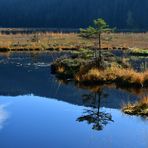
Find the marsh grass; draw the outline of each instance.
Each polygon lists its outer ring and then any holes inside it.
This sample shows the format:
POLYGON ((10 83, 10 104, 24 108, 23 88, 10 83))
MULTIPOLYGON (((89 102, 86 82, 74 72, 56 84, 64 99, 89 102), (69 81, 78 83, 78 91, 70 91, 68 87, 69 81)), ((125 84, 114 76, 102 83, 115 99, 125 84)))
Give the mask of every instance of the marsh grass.
POLYGON ((14 34, 0 34, 0 49, 3 48, 7 48, 15 50, 22 49, 27 49, 25 50, 31 49, 33 49, 32 50, 37 48, 45 50, 61 50, 78 49, 81 47, 91 47, 92 45, 92 43, 90 41, 82 39, 76 34, 72 33, 54 33, 50 32, 52 33, 39 33, 21 34, 20 33, 14 34))
POLYGON ((65 69, 65 67, 63 66, 58 66, 57 69, 57 73, 64 73, 65 69))
POLYGON ((85 82, 90 83, 88 82, 94 83, 99 82, 110 83, 114 82, 118 84, 126 87, 130 86, 137 87, 143 87, 148 85, 148 71, 142 72, 138 72, 132 69, 127 68, 123 68, 116 65, 112 65, 112 66, 105 69, 99 69, 95 67, 90 68, 84 68, 86 67, 81 68, 79 72, 76 74, 75 79, 76 81, 81 82, 85 82))
MULTIPOLYGON (((37 48, 45 50, 47 49, 58 50, 65 49, 63 50, 74 49, 85 48, 89 48, 94 46, 94 40, 87 40, 80 37, 79 34, 75 33, 55 33, 49 32, 45 33, 39 32, 37 33, 30 33, 26 34, 24 33, 8 34, 4 34, 0 33, 0 49, 3 48, 7 48, 15 50, 20 49, 35 49, 37 48)), ((103 34, 103 37, 102 48, 107 49, 115 49, 140 48, 144 49, 148 48, 148 41, 147 43, 148 37, 148 33, 112 33, 110 34, 103 34), (107 38, 112 38, 111 40, 107 40, 107 38)))
POLYGON ((56 60, 52 65, 51 65, 53 73, 54 73, 59 77, 63 77, 64 79, 69 78, 73 79, 75 74, 78 72, 82 64, 83 65, 84 65, 86 61, 85 59, 81 59, 77 58, 74 59, 70 58, 64 58, 56 60))

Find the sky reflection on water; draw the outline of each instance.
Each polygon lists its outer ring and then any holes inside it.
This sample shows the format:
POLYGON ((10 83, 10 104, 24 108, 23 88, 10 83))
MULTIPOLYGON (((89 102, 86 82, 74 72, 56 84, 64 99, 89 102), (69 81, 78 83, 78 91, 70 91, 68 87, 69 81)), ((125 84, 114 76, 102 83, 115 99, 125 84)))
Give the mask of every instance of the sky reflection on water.
POLYGON ((92 130, 92 125, 87 124, 87 122, 78 122, 77 119, 83 115, 84 110, 89 109, 93 109, 90 107, 86 107, 74 105, 69 104, 62 101, 58 101, 55 99, 49 99, 35 96, 31 95, 31 96, 5 97, 0 97, 0 104, 10 104, 5 108, 5 112, 10 112, 11 116, 7 120, 7 124, 4 124, 3 128, 0 132, 0 147, 5 148, 27 148, 47 148, 52 147, 57 148, 62 147, 67 148, 71 147, 73 148, 77 147, 86 148, 95 148, 99 147, 103 148, 110 147, 116 148, 117 147, 124 148, 128 147, 139 148, 147 148, 148 144, 147 140, 148 134, 148 121, 136 116, 131 117, 124 114, 119 110, 116 109, 100 108, 101 113, 102 112, 111 114, 114 121, 109 123, 100 131, 92 130))

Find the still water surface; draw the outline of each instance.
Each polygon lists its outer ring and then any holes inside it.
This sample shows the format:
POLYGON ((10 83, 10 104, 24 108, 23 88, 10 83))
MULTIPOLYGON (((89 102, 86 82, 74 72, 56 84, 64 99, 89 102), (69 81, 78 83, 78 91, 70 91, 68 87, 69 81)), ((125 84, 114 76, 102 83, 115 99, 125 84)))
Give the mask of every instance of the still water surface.
POLYGON ((52 75, 50 73, 50 63, 59 56, 57 53, 35 53, 37 54, 29 53, 14 53, 9 55, 5 54, 0 56, 0 132, 0 148, 77 148, 121 148, 126 148, 130 147, 135 148, 148 148, 148 121, 142 117, 130 116, 123 114, 120 110, 122 104, 131 101, 136 101, 139 95, 148 91, 146 90, 124 90, 115 86, 96 86, 91 88, 73 85, 73 82, 66 84, 59 81, 52 75), (101 91, 101 99, 98 98, 101 91))

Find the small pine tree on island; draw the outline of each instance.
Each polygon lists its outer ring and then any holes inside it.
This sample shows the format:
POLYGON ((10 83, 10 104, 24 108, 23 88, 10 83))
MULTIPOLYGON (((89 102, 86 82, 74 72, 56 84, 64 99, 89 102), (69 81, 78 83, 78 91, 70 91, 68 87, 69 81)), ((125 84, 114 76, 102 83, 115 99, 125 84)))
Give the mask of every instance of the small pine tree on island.
POLYGON ((95 54, 95 60, 96 58, 99 62, 100 64, 102 61, 102 56, 101 52, 102 46, 101 41, 102 43, 102 33, 109 33, 113 31, 114 29, 109 28, 109 26, 104 19, 101 18, 94 20, 94 26, 89 26, 88 28, 84 29, 81 28, 80 31, 80 36, 87 39, 94 39, 98 41, 95 43, 97 46, 96 48, 95 46, 95 51, 94 56, 95 54), (99 57, 97 54, 97 49, 99 49, 99 57))

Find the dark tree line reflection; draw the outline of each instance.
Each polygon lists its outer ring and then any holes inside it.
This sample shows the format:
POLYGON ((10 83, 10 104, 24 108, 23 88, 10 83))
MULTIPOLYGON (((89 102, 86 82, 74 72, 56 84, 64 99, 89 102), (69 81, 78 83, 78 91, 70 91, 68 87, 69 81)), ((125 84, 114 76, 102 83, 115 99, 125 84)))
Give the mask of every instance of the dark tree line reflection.
POLYGON ((101 104, 101 98, 107 97, 107 93, 106 95, 103 91, 103 88, 98 88, 98 89, 89 94, 86 94, 82 96, 84 104, 90 104, 88 105, 92 107, 91 108, 84 111, 83 115, 77 119, 77 121, 82 122, 86 121, 87 123, 92 125, 92 129, 99 131, 103 129, 109 122, 113 122, 112 115, 109 113, 107 113, 103 111, 102 112, 100 108, 101 104))

